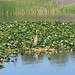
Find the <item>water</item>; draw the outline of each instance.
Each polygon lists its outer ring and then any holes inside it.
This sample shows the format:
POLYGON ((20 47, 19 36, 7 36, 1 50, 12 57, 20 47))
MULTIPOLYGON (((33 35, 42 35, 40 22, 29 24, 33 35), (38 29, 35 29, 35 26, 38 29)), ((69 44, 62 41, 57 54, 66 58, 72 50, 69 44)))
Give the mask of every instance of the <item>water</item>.
POLYGON ((4 63, 4 68, 0 69, 0 75, 14 75, 12 74, 19 75, 75 75, 75 54, 74 56, 75 53, 68 53, 70 54, 66 53, 62 53, 64 54, 60 54, 52 55, 50 59, 49 60, 47 56, 44 56, 37 59, 34 59, 30 57, 27 57, 19 55, 17 58, 17 61, 13 62, 4 63))

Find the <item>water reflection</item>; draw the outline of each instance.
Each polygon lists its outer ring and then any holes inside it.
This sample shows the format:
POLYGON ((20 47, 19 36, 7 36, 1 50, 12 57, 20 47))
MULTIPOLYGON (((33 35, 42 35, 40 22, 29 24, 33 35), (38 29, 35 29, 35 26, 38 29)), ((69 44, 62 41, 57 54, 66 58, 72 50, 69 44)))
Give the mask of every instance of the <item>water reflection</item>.
POLYGON ((75 59, 75 52, 71 52, 70 54, 70 58, 71 56, 74 61, 75 59))
POLYGON ((62 65, 67 63, 68 61, 68 54, 66 53, 61 53, 59 54, 51 55, 51 59, 49 61, 51 62, 49 63, 56 64, 62 65))
POLYGON ((11 55, 10 57, 10 61, 9 62, 5 62, 1 65, 0 70, 0 74, 2 75, 6 75, 4 74, 11 75, 9 74, 13 75, 13 71, 16 75, 26 74, 28 75, 32 75, 36 74, 36 75, 40 74, 47 75, 45 74, 49 75, 52 74, 50 75, 54 75, 58 74, 59 75, 59 74, 63 75, 64 73, 64 75, 69 74, 69 75, 75 73, 74 71, 75 67, 74 68, 75 63, 74 59, 75 61, 75 52, 71 53, 67 53, 63 52, 65 53, 52 54, 48 56, 49 55, 43 54, 41 55, 36 58, 34 54, 22 54, 24 55, 19 54, 16 56, 11 55), (16 58, 16 62, 15 60, 16 58), (11 61, 12 60, 14 61, 11 61))
MULTIPOLYGON (((16 56, 11 56, 7 58, 4 62, 4 63, 8 63, 11 62, 17 64, 18 61, 20 61, 24 63, 25 64, 33 64, 42 63, 42 62, 45 58, 49 59, 45 61, 49 61, 51 64, 55 64, 62 65, 67 63, 70 57, 72 60, 72 57, 75 61, 75 52, 73 53, 61 53, 53 54, 49 56, 48 56, 44 54, 37 57, 33 55, 29 55, 23 54, 25 55, 20 55, 20 54, 16 56)), ((0 69, 1 69, 5 66, 2 65, 0 65, 0 69)))
POLYGON ((9 62, 5 64, 4 65, 5 69, 4 67, 2 70, 0 68, 0 74, 2 75, 6 75, 4 74, 11 75, 9 74, 13 75, 15 73, 17 75, 22 75, 20 74, 25 75, 23 74, 31 75, 35 75, 36 73, 36 75, 40 74, 47 75, 45 74, 50 75, 50 74, 53 75, 57 75, 55 74, 60 75, 60 74, 63 75, 68 75, 66 74, 71 75, 71 74, 74 75, 75 73, 74 68, 75 70, 74 64, 75 66, 75 61, 71 59, 73 58, 69 56, 71 55, 66 54, 68 55, 64 54, 66 55, 62 54, 58 54, 56 55, 52 56, 54 55, 51 56, 51 60, 48 61, 47 59, 49 58, 46 56, 45 56, 40 60, 42 61, 41 63, 39 59, 37 64, 36 59, 33 59, 35 58, 28 56, 30 57, 26 56, 23 56, 19 55, 16 62, 15 63, 13 62, 9 62), (65 64, 61 66, 60 64, 65 64), (55 65, 55 64, 59 64, 60 65, 55 65), (59 61, 62 60, 62 62, 59 61), (64 60, 65 58, 65 62, 64 60), (58 61, 60 62, 57 62, 58 61), (26 62, 28 63, 25 63, 26 62))
POLYGON ((0 64, 0 69, 3 69, 4 67, 5 66, 0 64))
POLYGON ((50 63, 57 64, 66 64, 68 60, 68 54, 66 53, 61 53, 59 54, 53 54, 49 56, 45 55, 36 56, 34 55, 23 55, 21 56, 22 60, 25 64, 32 64, 37 63, 41 63, 44 58, 47 58, 50 63))
POLYGON ((44 56, 41 55, 39 56, 27 55, 23 55, 22 57, 22 61, 26 64, 32 64, 39 63, 43 60, 44 56))

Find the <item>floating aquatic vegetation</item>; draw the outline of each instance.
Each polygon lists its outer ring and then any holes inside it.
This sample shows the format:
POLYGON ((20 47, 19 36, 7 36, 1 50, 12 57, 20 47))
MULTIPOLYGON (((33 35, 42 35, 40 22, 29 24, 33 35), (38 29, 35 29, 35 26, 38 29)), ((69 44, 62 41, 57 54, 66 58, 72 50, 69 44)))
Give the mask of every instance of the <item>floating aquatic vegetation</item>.
POLYGON ((73 49, 74 51, 75 45, 75 22, 58 22, 60 21, 52 23, 48 21, 37 21, 33 22, 29 21, 25 21, 17 22, 19 21, 16 21, 12 22, 0 22, 0 50, 13 49, 19 49, 17 50, 26 49, 24 50, 32 48, 35 43, 36 48, 37 47, 39 47, 43 45, 45 46, 49 46, 58 50, 59 48, 60 50, 63 49, 61 50, 66 49, 73 49), (37 40, 36 42, 36 38, 34 42, 33 36, 37 35, 37 40), (36 35, 36 31, 37 29, 37 33, 36 35))

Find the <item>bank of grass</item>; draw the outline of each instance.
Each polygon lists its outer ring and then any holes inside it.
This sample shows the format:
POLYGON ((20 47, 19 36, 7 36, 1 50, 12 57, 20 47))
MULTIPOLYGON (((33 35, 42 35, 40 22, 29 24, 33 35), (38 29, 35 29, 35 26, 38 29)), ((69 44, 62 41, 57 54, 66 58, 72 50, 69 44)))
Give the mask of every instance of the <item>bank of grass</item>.
POLYGON ((22 1, 24 0, 20 1, 17 0, 16 3, 16 7, 15 12, 16 10, 15 15, 18 16, 38 16, 38 17, 42 16, 40 17, 44 16, 51 17, 56 16, 60 16, 64 15, 65 17, 65 15, 69 16, 70 15, 74 16, 75 14, 75 10, 74 12, 75 8, 75 3, 67 4, 62 4, 64 5, 57 4, 55 0, 35 0, 31 1, 33 0, 28 1, 30 0, 22 1))
POLYGON ((37 17, 43 17, 43 16, 47 17, 62 16, 62 15, 65 16, 70 16, 68 15, 72 16, 70 15, 74 16, 75 10, 74 12, 75 8, 74 10, 75 6, 75 3, 69 4, 64 5, 63 3, 63 5, 57 4, 55 0, 32 0, 34 1, 30 0, 21 0, 23 1, 17 0, 13 0, 15 1, 9 0, 11 1, 0 1, 0 8, 1 6, 0 11, 0 16, 3 17, 4 16, 5 17, 9 17, 10 15, 10 17, 14 16, 19 17, 17 16, 21 17, 26 16, 27 17, 31 17, 29 16, 34 17, 32 16, 37 17))
POLYGON ((1 12, 0 10, 1 16, 5 16, 3 17, 7 16, 5 17, 12 16, 50 16, 54 14, 54 9, 55 9, 57 5, 56 6, 55 0, 32 0, 34 1, 30 0, 27 0, 23 1, 25 0, 19 1, 20 0, 15 1, 15 0, 14 1, 10 0, 11 1, 0 1, 0 5, 1 9, 0 8, 1 12), (14 9, 14 7, 15 7, 15 8, 14 9))
POLYGON ((61 6, 58 8, 60 13, 64 15, 73 16, 75 16, 75 3, 70 3, 72 4, 68 4, 61 6))

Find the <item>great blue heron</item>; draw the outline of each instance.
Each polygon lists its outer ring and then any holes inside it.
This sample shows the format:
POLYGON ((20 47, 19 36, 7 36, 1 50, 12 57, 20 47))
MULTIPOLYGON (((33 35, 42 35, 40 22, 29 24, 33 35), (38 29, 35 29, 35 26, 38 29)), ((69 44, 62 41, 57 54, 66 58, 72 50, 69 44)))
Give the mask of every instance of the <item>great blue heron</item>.
POLYGON ((33 35, 32 39, 33 37, 33 44, 31 45, 36 46, 37 46, 38 42, 38 36, 37 31, 36 29, 36 33, 37 34, 33 35))

